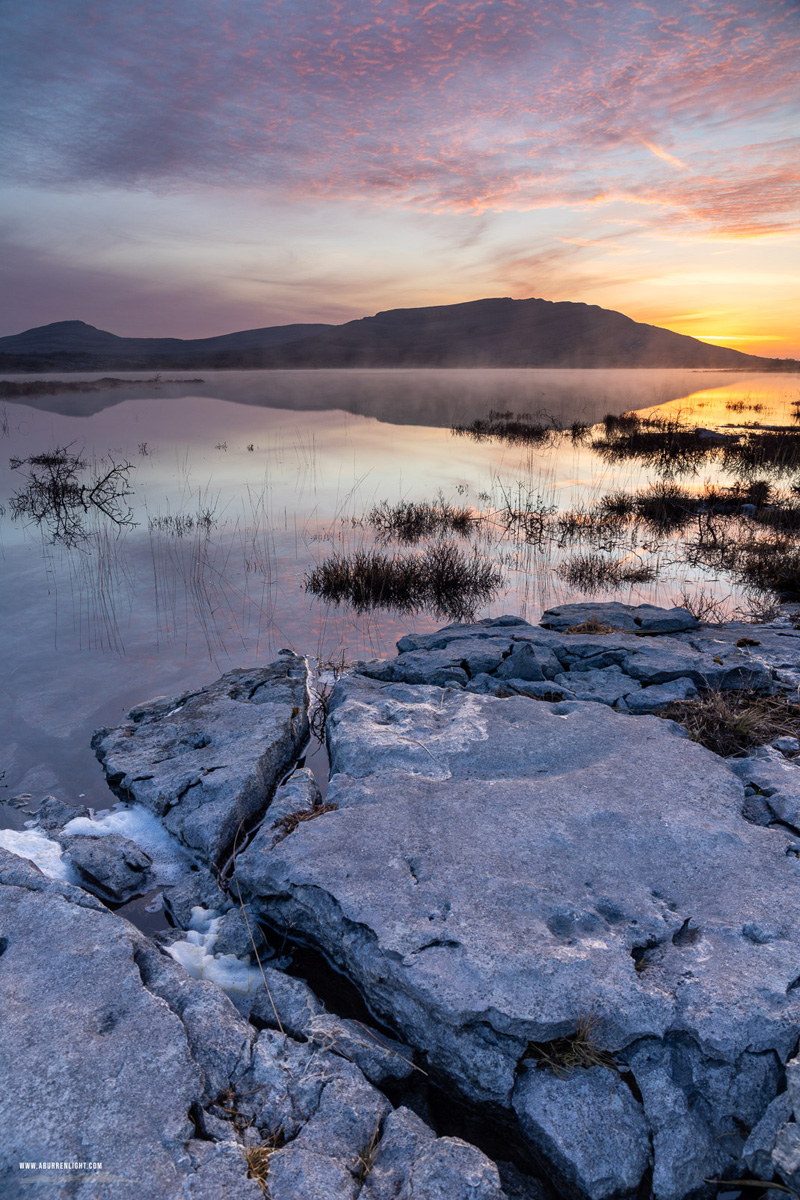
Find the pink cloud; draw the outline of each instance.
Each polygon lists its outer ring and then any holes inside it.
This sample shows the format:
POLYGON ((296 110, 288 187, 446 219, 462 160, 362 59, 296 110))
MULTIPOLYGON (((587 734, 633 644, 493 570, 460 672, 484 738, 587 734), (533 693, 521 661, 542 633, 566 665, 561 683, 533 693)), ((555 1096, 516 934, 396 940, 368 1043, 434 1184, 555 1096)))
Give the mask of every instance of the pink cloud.
POLYGON ((437 211, 479 211, 583 204, 600 195, 628 196, 657 212, 660 204, 699 228, 730 230, 785 228, 793 224, 796 149, 787 138, 800 58, 797 7, 789 0, 663 0, 584 4, 561 0, 449 0, 415 3, 410 0, 237 0, 223 5, 217 0, 113 0, 87 7, 58 0, 27 0, 8 18, 6 91, 0 102, 5 117, 6 171, 15 178, 54 186, 117 185, 179 190, 207 182, 260 187, 283 196, 357 197, 437 211), (759 180, 753 172, 753 143, 764 170, 759 180))

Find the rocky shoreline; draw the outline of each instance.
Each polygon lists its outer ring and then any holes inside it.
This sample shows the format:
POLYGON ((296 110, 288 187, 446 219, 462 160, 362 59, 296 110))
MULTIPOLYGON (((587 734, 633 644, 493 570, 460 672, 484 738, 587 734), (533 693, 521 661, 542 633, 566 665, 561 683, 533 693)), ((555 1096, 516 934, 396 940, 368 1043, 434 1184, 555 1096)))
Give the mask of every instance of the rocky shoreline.
POLYGON ((118 729, 97 731, 92 742, 118 806, 99 816, 46 799, 27 832, 0 839, 0 991, 4 999, 1 1188, 3 1196, 312 1200, 473 1200, 711 1196, 720 1180, 762 1179, 800 1187, 800 750, 790 735, 724 759, 657 714, 664 706, 714 693, 796 697, 800 681, 800 632, 792 623, 701 625, 685 610, 597 603, 551 609, 537 626, 511 616, 401 638, 395 658, 355 665, 320 702, 303 659, 286 651, 270 666, 232 672, 198 692, 141 706, 118 729), (156 890, 172 926, 149 937, 116 910, 129 899, 156 890), (325 797, 303 759, 309 743, 309 711, 318 730, 325 715, 330 770, 325 797), (47 1171, 39 1163, 103 1165, 47 1171))

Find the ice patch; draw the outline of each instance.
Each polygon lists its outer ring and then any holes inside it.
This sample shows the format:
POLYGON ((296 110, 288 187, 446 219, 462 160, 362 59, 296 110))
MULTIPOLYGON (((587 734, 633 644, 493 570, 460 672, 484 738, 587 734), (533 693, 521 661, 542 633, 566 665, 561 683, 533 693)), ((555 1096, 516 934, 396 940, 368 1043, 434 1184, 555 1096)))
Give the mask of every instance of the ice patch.
POLYGON ((61 879, 71 883, 77 883, 77 878, 71 865, 63 859, 59 843, 47 837, 43 832, 36 830, 27 830, 21 831, 9 829, 0 830, 0 847, 31 861, 45 874, 52 878, 61 879))
POLYGON ((228 994, 243 996, 252 995, 263 982, 260 969, 251 965, 250 956, 239 958, 232 954, 214 955, 213 949, 217 941, 222 917, 217 910, 208 910, 195 905, 185 940, 177 941, 166 947, 168 952, 193 978, 211 981, 228 994))
POLYGON ((97 837, 115 833, 128 838, 153 859, 153 872, 159 885, 175 884, 183 878, 193 860, 165 828, 157 817, 141 805, 131 805, 110 810, 91 818, 85 817, 75 817, 64 826, 62 834, 68 836, 76 835, 97 837))

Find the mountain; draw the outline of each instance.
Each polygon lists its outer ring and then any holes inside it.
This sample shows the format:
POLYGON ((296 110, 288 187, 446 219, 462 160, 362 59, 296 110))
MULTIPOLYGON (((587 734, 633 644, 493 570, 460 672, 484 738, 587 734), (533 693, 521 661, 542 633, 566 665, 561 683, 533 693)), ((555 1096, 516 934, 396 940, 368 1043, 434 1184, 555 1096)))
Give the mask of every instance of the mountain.
POLYGON ((614 367, 768 369, 793 365, 785 360, 767 359, 712 345, 655 326, 639 323, 620 313, 581 303, 495 298, 443 306, 391 310, 336 326, 299 324, 252 330, 196 340, 121 338, 78 321, 59 322, 0 339, 0 371, 139 370, 239 368, 518 367, 603 368, 614 367))
POLYGON ((250 360, 283 343, 301 339, 310 339, 333 327, 322 324, 298 324, 243 331, 201 339, 186 340, 174 338, 124 338, 96 328, 79 320, 54 323, 0 339, 0 371, 68 371, 221 368, 262 365, 250 360))

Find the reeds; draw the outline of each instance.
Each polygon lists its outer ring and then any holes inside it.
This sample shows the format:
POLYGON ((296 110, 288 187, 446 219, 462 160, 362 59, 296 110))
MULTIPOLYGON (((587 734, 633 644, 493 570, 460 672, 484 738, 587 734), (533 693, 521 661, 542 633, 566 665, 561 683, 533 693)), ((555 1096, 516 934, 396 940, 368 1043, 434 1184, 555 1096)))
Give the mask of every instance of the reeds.
POLYGON ((614 589, 624 585, 650 582, 656 578, 657 572, 654 566, 640 562, 628 562, 604 558, 596 554, 589 554, 565 560, 557 567, 557 572, 569 585, 587 593, 614 589))
POLYGON ((555 420, 544 413, 537 414, 491 410, 486 418, 477 418, 468 424, 455 423, 451 427, 451 432, 458 436, 465 436, 479 442, 494 439, 502 440, 511 445, 542 445, 548 443, 559 429, 555 420))
POLYGON ((482 522, 481 516, 468 507, 452 505, 439 496, 435 502, 419 501, 401 501, 391 506, 386 500, 373 507, 364 520, 374 529, 379 540, 384 542, 394 539, 405 545, 415 544, 428 538, 451 534, 469 537, 482 522))
POLYGON ((305 576, 305 590, 336 606, 344 600, 360 613, 381 609, 410 613, 426 610, 449 620, 465 620, 473 617, 478 606, 490 600, 502 584, 502 575, 492 562, 474 551, 468 554, 452 543, 441 542, 427 548, 423 553, 411 556, 387 555, 375 550, 358 550, 350 554, 335 554, 305 576))

